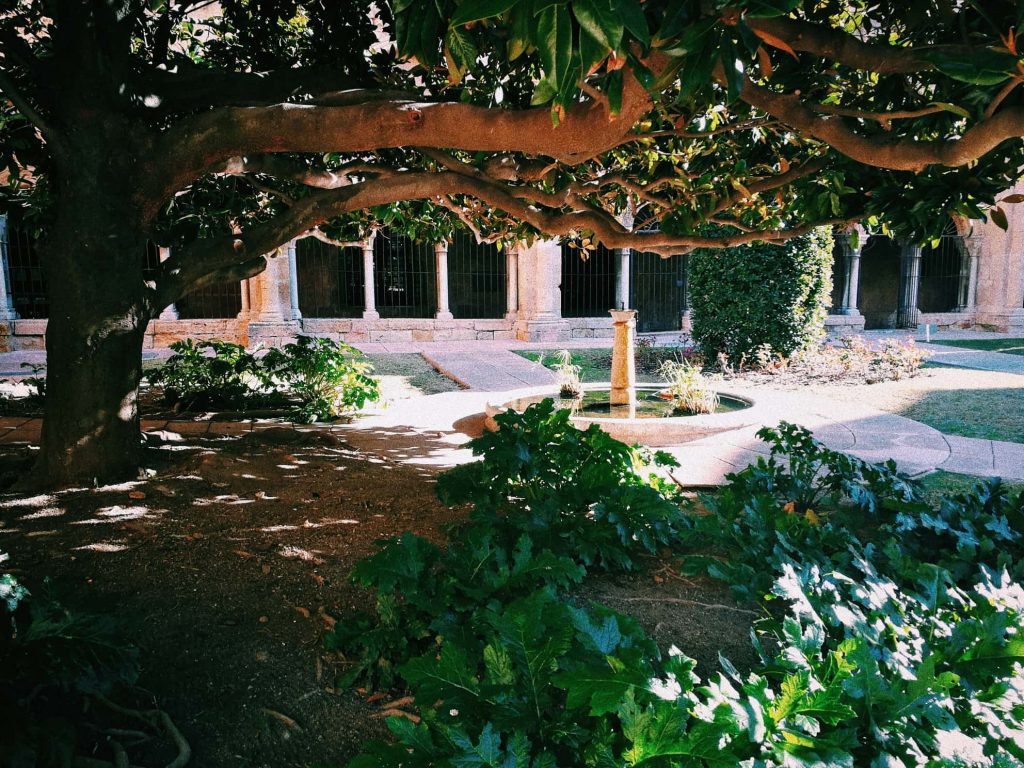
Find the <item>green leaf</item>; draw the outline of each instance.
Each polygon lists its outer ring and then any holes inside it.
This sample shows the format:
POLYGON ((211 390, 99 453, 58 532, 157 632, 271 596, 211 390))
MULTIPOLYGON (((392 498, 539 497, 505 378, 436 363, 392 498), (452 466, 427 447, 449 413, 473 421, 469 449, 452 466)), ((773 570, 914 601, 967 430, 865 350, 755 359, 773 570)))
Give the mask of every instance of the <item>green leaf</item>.
POLYGON ((623 36, 623 21, 611 4, 608 0, 574 0, 572 4, 572 11, 581 28, 600 44, 612 50, 618 50, 623 36))
POLYGON ((650 34, 648 24, 642 6, 638 0, 616 0, 616 10, 622 21, 623 25, 644 48, 650 47, 650 34))
POLYGON ((621 112, 623 87, 623 71, 620 69, 612 72, 607 76, 605 83, 605 92, 608 96, 610 113, 614 116, 621 112))
POLYGON ((644 690, 648 684, 648 677, 637 669, 625 667, 620 663, 615 669, 609 662, 602 666, 592 665, 583 668, 560 672, 553 676, 551 682, 555 686, 567 691, 566 706, 572 708, 589 707, 590 716, 599 716, 618 710, 628 692, 635 689, 644 690))
POLYGON ((989 49, 979 49, 968 51, 957 51, 953 53, 942 50, 925 51, 923 55, 938 71, 956 80, 976 85, 988 86, 1002 83, 1012 76, 1017 66, 1017 58, 1008 52, 989 49))
POLYGON ((538 52, 546 77, 550 82, 556 94, 562 90, 562 85, 568 77, 573 50, 571 21, 568 10, 563 6, 551 6, 538 13, 536 26, 538 52))
POLYGON ((454 27, 463 25, 500 15, 506 12, 516 4, 517 0, 467 0, 458 7, 449 24, 454 27))

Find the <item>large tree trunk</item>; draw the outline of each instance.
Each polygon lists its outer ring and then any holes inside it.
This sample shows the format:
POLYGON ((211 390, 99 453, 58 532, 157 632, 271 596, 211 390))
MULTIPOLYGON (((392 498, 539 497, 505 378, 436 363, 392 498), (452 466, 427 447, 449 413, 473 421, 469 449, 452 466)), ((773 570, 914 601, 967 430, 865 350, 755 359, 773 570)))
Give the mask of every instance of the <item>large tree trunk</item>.
POLYGON ((41 450, 33 480, 48 486, 102 483, 136 477, 142 450, 137 398, 141 374, 142 343, 151 312, 143 273, 145 240, 143 218, 138 201, 137 173, 125 127, 97 120, 93 131, 86 129, 76 135, 75 163, 63 166, 55 192, 54 215, 41 244, 50 306, 46 339, 47 359, 47 386, 41 450))
POLYGON ((137 399, 141 370, 142 343, 149 316, 143 305, 141 264, 143 243, 125 242, 94 243, 82 238, 63 238, 58 228, 47 245, 45 256, 50 292, 50 313, 46 335, 47 365, 46 407, 37 477, 47 485, 59 485, 116 481, 136 476, 141 454, 141 438, 137 399))

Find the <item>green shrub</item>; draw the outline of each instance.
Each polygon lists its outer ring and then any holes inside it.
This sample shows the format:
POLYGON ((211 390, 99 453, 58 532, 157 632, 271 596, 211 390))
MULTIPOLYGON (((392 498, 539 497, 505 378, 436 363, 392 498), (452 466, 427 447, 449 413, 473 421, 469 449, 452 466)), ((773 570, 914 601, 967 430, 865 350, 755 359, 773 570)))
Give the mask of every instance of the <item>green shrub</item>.
POLYGON ((165 364, 145 374, 148 382, 162 386, 165 398, 178 410, 196 410, 221 407, 241 410, 265 404, 275 392, 271 381, 254 353, 247 351, 244 346, 220 340, 200 341, 185 339, 170 345, 174 353, 165 364))
POLYGON ((118 639, 109 623, 98 617, 70 612, 53 600, 35 598, 9 574, 0 574, 0 723, 0 765, 71 765, 75 753, 96 747, 96 729, 87 725, 89 697, 108 694, 117 686, 134 684, 138 671, 136 650, 118 639))
MULTIPOLYGON (((480 768, 553 768, 557 766, 692 766, 700 768, 810 766, 1014 766, 1024 761, 1024 643, 1024 590, 1005 569, 1019 560, 1021 504, 990 484, 949 503, 949 509, 932 517, 892 466, 876 467, 825 449, 800 428, 788 425, 762 433, 773 453, 756 467, 732 477, 704 532, 725 556, 748 562, 751 568, 719 571, 734 584, 753 575, 778 608, 757 624, 754 640, 760 660, 744 675, 727 662, 702 685, 693 663, 674 647, 664 659, 633 620, 597 605, 578 607, 557 596, 555 585, 528 578, 505 579, 501 590, 475 589, 475 575, 500 560, 499 573, 510 573, 510 560, 468 549, 467 533, 481 534, 473 524, 454 529, 449 557, 409 535, 356 569, 394 599, 394 585, 401 583, 400 598, 389 603, 391 610, 412 603, 444 619, 411 656, 402 645, 393 659, 422 716, 422 722, 389 718, 394 743, 372 742, 349 768, 401 768, 446 765, 480 768), (418 565, 431 558, 444 558, 470 576, 469 588, 437 593, 437 570, 418 565), (1010 549, 1005 555, 977 540, 989 559, 979 563, 977 546, 966 533, 983 529, 1010 549), (849 526, 865 515, 868 545, 849 526), (941 536, 917 541, 918 530, 941 536)), ((525 453, 546 443, 549 416, 503 442, 491 443, 482 463, 490 463, 497 496, 511 491, 526 507, 562 490, 544 471, 533 488, 525 453)), ((600 484, 599 474, 581 473, 573 451, 568 459, 576 484, 600 484)), ((530 572, 531 550, 525 542, 513 559, 520 575, 530 572)))
POLYGON ((831 292, 832 236, 828 229, 819 229, 807 235, 794 238, 781 245, 757 244, 722 250, 696 252, 689 262, 689 286, 692 315, 692 337, 706 359, 712 361, 722 354, 732 363, 751 362, 758 351, 787 356, 810 345, 822 337, 831 292))
POLYGON ((296 341, 260 356, 259 349, 248 351, 244 346, 219 340, 196 342, 188 338, 170 345, 174 353, 164 365, 147 373, 148 381, 163 387, 165 397, 178 410, 221 408, 244 410, 253 408, 293 406, 293 417, 304 422, 332 419, 362 408, 367 402, 379 399, 378 381, 371 376, 372 365, 359 359, 360 351, 336 341, 300 335, 296 341))
POLYGON ((281 349, 272 349, 260 360, 261 364, 271 378, 285 387, 300 403, 295 412, 299 421, 309 422, 332 419, 362 409, 368 401, 377 401, 380 396, 378 380, 371 376, 372 364, 359 359, 363 354, 353 347, 329 339, 300 335, 295 342, 284 345, 281 349))

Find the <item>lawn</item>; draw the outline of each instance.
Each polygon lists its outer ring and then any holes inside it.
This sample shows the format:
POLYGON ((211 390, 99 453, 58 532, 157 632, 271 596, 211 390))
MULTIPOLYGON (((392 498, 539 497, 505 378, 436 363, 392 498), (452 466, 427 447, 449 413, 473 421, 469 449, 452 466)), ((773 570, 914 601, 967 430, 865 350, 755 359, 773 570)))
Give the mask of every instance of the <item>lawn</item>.
POLYGON ((981 351, 995 352, 1018 355, 1024 355, 1024 338, 1004 338, 998 339, 987 338, 983 339, 962 339, 934 340, 930 343, 942 345, 981 351))
MULTIPOLYGON (((920 487, 926 502, 936 506, 940 504, 943 497, 968 493, 984 480, 975 476, 957 473, 952 473, 938 470, 927 475, 920 480, 920 487)), ((1006 483, 1008 490, 1014 494, 1024 491, 1024 483, 1006 483)))

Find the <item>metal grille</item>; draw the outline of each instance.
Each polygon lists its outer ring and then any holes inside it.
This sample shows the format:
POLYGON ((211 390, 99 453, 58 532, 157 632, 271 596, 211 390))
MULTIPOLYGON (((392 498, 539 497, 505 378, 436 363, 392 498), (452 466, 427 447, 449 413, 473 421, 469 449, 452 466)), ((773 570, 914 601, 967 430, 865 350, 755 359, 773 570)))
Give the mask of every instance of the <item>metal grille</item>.
POLYGON ((364 277, 362 249, 358 247, 342 248, 308 236, 296 242, 297 283, 300 313, 306 318, 346 318, 361 317, 363 310, 364 297, 363 293, 364 277))
POLYGON ((436 265, 433 245, 415 243, 404 235, 381 229, 374 240, 375 288, 376 307, 382 318, 430 318, 436 313, 436 265))
POLYGON ((659 331, 679 330, 681 326, 681 314, 687 310, 687 283, 688 255, 680 255, 664 258, 654 253, 633 251, 630 256, 631 274, 630 286, 632 307, 638 310, 637 329, 641 333, 659 331))
POLYGON ((6 239, 3 245, 7 260, 7 267, 11 299, 18 316, 23 319, 44 319, 48 317, 49 309, 45 278, 35 239, 8 219, 7 227, 0 231, 5 233, 6 239))
POLYGON ((241 282, 233 281, 224 283, 213 284, 185 294, 175 304, 179 319, 185 320, 198 319, 227 319, 236 317, 241 310, 241 282))
POLYGON ((450 308, 455 318, 491 319, 503 317, 506 310, 506 255, 493 244, 479 244, 469 233, 459 233, 448 246, 448 275, 450 308))
POLYGON ((561 299, 562 316, 567 318, 578 317, 606 317, 609 310, 615 307, 616 283, 616 263, 619 257, 612 251, 599 245, 596 250, 587 252, 564 243, 562 247, 561 299), (584 261, 580 253, 590 253, 584 261))
POLYGON ((160 265, 160 256, 159 247, 148 239, 145 248, 144 257, 143 272, 144 278, 150 278, 154 276, 160 265))
POLYGON ((968 306, 969 268, 969 260, 963 240, 956 232, 955 226, 951 225, 946 228, 936 247, 923 248, 921 253, 920 280, 918 295, 918 308, 923 312, 947 312, 961 310, 968 306))

